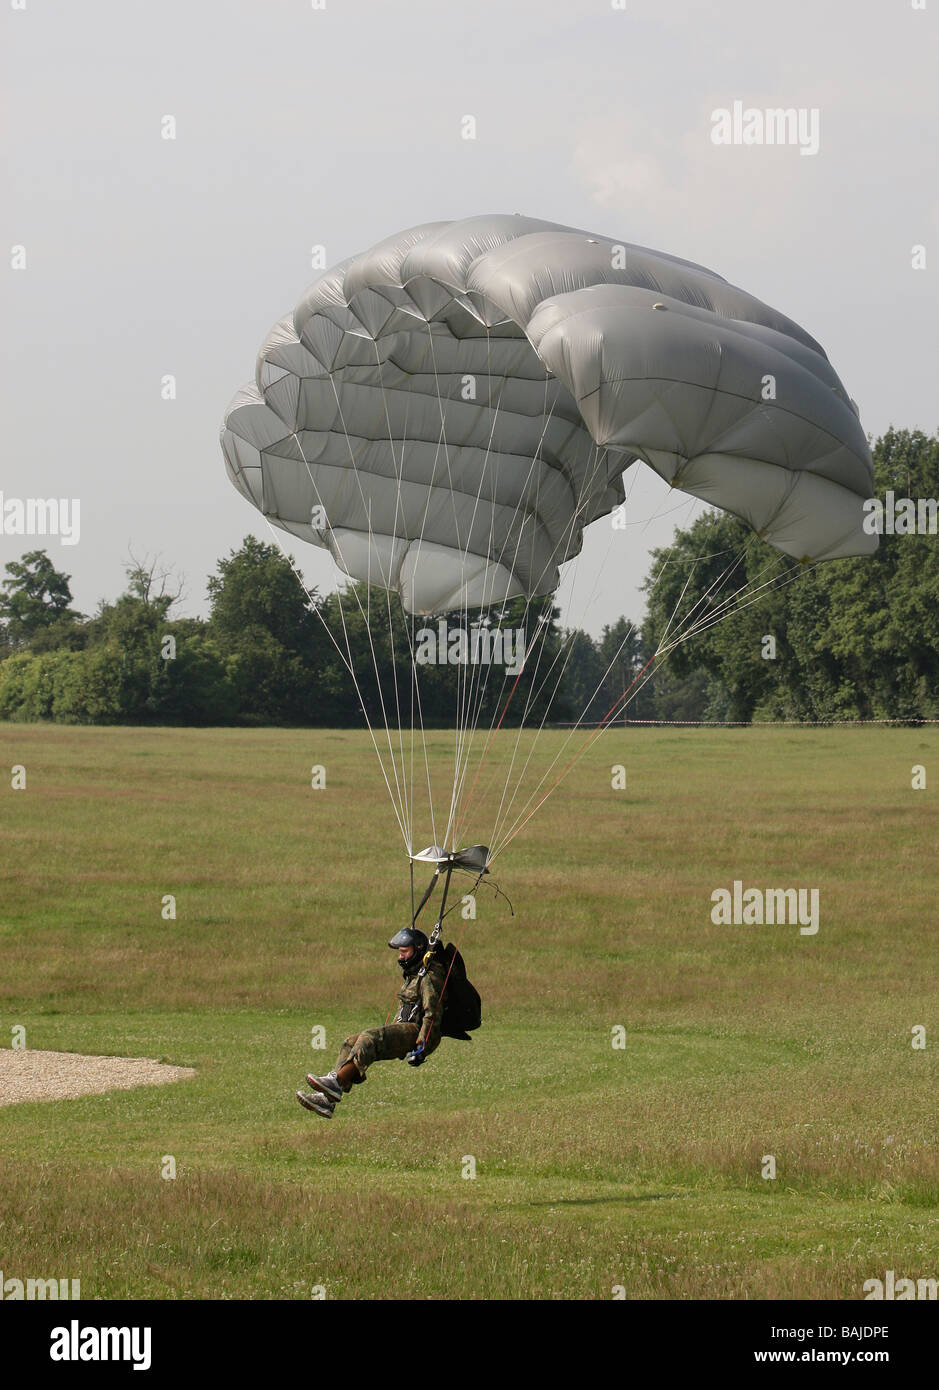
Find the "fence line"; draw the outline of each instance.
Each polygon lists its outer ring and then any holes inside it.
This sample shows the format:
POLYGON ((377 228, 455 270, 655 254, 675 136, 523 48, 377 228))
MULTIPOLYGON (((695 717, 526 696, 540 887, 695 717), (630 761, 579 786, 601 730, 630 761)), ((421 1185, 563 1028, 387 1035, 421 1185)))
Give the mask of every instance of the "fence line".
MULTIPOLYGON (((876 725, 895 725, 918 726, 939 724, 939 719, 930 719, 918 717, 901 717, 878 719, 800 721, 796 720, 734 721, 627 719, 612 721, 605 727, 612 728, 621 728, 625 726, 655 726, 713 728, 822 727, 876 725)), ((597 728, 602 721, 556 721, 547 726, 561 729, 570 727, 597 728)))

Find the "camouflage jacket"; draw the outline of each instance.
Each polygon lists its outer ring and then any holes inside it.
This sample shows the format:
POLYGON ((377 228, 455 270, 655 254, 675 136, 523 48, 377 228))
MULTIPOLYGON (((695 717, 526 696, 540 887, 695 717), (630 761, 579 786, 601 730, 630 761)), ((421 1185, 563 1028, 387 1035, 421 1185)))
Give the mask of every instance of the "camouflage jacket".
POLYGON ((445 968, 438 962, 433 960, 422 979, 417 972, 405 978, 398 993, 399 1006, 394 1023, 411 1022, 421 1025, 415 1045, 426 1044, 426 1051, 430 1052, 439 1044, 443 1014, 441 995, 446 977, 445 968))

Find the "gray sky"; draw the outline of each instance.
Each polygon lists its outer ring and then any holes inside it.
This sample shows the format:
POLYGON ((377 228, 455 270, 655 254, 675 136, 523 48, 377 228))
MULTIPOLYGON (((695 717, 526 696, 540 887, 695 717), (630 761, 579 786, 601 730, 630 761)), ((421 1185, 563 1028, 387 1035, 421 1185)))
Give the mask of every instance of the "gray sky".
MULTIPOLYGON (((186 612, 206 612, 205 576, 249 531, 269 541, 267 526, 226 480, 216 434, 233 391, 250 378, 263 335, 314 279, 309 248, 323 243, 329 265, 409 225, 431 220, 513 210, 651 246, 705 264, 798 321, 822 343, 873 436, 891 425, 936 429, 939 220, 937 165, 937 0, 791 0, 784 5, 757 0, 624 0, 472 0, 326 0, 322 11, 306 0, 11 0, 2 16, 6 244, 26 246, 26 269, 4 274, 2 493, 7 497, 80 497, 81 542, 47 542, 52 559, 72 574, 76 605, 86 612, 121 589, 127 547, 172 561, 187 577, 186 612), (805 157, 794 146, 712 144, 712 110, 743 106, 818 108, 820 152, 805 157), (177 400, 161 400, 161 377, 176 376, 177 400), (461 139, 463 116, 476 116, 477 140, 461 139), (927 247, 927 268, 913 269, 913 246, 927 247), (165 115, 176 118, 176 140, 160 136, 165 115)), ((700 512, 637 464, 626 532, 597 522, 560 593, 567 621, 595 632, 622 612, 638 617, 649 551, 700 512)), ((285 537, 311 583, 333 588, 338 575, 329 557, 285 537)), ((0 535, 0 566, 46 540, 0 535)))

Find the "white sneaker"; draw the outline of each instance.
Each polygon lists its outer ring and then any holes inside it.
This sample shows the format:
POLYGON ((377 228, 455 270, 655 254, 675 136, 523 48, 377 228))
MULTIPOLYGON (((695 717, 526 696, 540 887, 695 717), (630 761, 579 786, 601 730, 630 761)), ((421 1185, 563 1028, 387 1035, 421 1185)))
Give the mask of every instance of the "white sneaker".
POLYGON ((332 1118, 335 1110, 335 1103, 327 1095, 318 1092, 308 1093, 299 1091, 295 1094, 300 1104, 306 1108, 326 1118, 332 1118))
POLYGON ((316 1076, 309 1073, 306 1078, 307 1084, 313 1089, 323 1093, 337 1104, 342 1098, 343 1092, 338 1080, 336 1071, 334 1070, 324 1076, 316 1076))

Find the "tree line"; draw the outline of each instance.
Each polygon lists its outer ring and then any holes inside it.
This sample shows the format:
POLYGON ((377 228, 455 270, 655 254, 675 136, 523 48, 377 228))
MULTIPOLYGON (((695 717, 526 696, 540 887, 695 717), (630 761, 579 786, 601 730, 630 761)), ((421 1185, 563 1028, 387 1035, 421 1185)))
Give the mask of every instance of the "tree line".
MULTIPOLYGON (((436 628, 437 620, 408 616, 396 595, 351 582, 339 593, 307 595, 280 549, 251 537, 219 562, 208 582, 210 611, 207 619, 173 617, 181 589, 155 561, 129 559, 125 592, 87 617, 73 609, 69 580, 40 549, 7 564, 0 590, 0 719, 85 723, 359 725, 363 719, 449 727, 470 708, 482 726, 584 719, 743 720, 915 719, 939 717, 939 538, 927 532, 884 536, 876 555, 805 567, 781 557, 730 514, 708 512, 653 555, 645 585, 648 612, 640 625, 621 618, 598 636, 563 628, 551 598, 508 602, 497 614, 477 618, 472 641, 483 651, 502 628, 522 637, 526 659, 520 668, 444 661, 443 629, 438 661, 423 664, 415 686, 411 659, 421 629, 436 628), (690 628, 693 634, 658 661, 654 653, 690 628)), ((939 494, 939 436, 890 429, 874 446, 876 497, 926 498, 939 494)))

